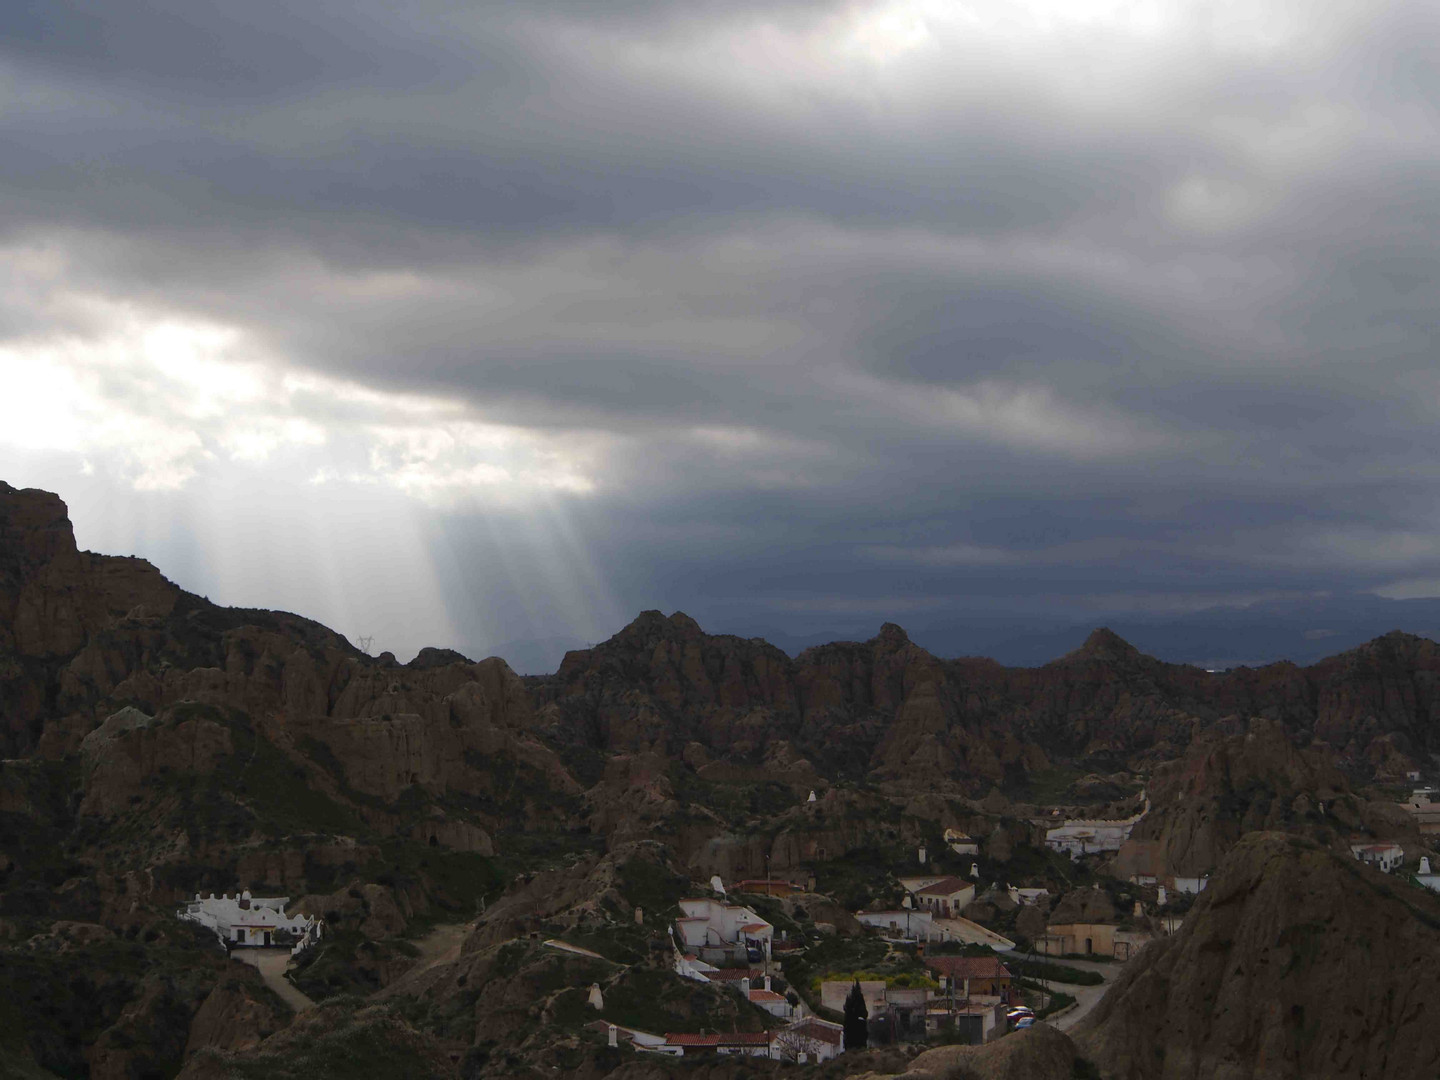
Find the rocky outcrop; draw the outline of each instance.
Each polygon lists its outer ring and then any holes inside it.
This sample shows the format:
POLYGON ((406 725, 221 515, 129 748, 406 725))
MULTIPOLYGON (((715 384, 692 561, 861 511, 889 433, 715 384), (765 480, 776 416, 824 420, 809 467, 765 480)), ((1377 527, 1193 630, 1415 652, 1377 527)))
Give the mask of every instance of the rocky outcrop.
POLYGON ((398 898, 392 890, 378 884, 355 881, 330 895, 307 895, 294 902, 291 913, 319 917, 333 927, 358 930, 366 939, 383 940, 402 933, 412 912, 404 910, 410 906, 403 892, 398 898))
POLYGON ((241 1051, 253 1048, 287 1024, 291 1013, 264 984, 259 972, 251 966, 234 962, 201 1004, 191 1021, 184 1053, 186 1060, 201 1050, 241 1051))
POLYGON ((1440 898, 1292 835, 1257 832, 1242 839, 1228 855, 1176 935, 1149 945, 1125 970, 1110 991, 1076 1031, 1077 1046, 1108 1075, 1123 1080, 1295 1080, 1312 1077, 1430 1076, 1440 1072, 1440 1033, 1432 1014, 1440 976, 1431 959, 1440 944, 1440 898))
MULTIPOLYGON (((1325 844, 1351 834, 1377 813, 1354 794, 1328 748, 1318 743, 1302 750, 1279 721, 1256 719, 1242 735, 1214 733, 1201 736, 1181 759, 1158 767, 1150 782, 1151 810, 1133 829, 1130 840, 1117 861, 1120 877, 1135 872, 1196 876, 1209 873, 1245 833, 1260 830, 1297 831, 1325 844), (1144 868, 1139 867, 1138 854, 1144 847, 1152 850, 1144 868)), ((1415 831, 1400 815, 1391 815, 1378 822, 1382 828, 1415 831)))
MULTIPOLYGON (((984 1046, 947 1046, 925 1051, 914 1058, 895 1080, 1070 1080, 1083 1074, 1077 1071, 1076 1047, 1065 1034, 1047 1025, 1038 1025, 984 1046)), ((858 1075, 856 1080, 879 1080, 897 1075, 872 1071, 858 1075)))

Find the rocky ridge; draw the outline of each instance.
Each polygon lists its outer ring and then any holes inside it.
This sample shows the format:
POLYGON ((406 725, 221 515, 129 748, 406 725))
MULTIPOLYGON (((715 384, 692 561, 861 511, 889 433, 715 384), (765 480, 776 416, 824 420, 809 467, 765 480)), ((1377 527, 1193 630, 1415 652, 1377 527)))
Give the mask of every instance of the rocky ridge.
POLYGON ((1291 834, 1253 833, 1238 841, 1175 936, 1148 945, 1074 1034, 1080 1049, 1116 1080, 1298 1080, 1310 1077, 1430 1076, 1440 1071, 1440 1033, 1433 1006, 1440 980, 1432 958, 1440 944, 1440 899, 1291 834))

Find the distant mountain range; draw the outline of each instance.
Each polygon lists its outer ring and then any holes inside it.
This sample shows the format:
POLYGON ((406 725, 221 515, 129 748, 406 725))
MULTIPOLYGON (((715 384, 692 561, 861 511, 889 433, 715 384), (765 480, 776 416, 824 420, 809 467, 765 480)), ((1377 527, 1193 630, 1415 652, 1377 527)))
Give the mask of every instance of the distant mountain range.
MULTIPOLYGON (((1006 617, 991 615, 961 616, 931 621, 903 620, 911 640, 939 657, 986 656, 1008 666, 1040 666, 1078 648, 1097 625, 1106 625, 1145 653, 1165 661, 1219 670, 1244 666, 1255 667, 1285 659, 1304 666, 1396 630, 1440 641, 1440 598, 1393 600, 1369 594, 1350 594, 1258 603, 1247 607, 1215 607, 1177 616, 1142 616, 1121 612, 1087 612, 1073 616, 1006 617)), ((573 636, 559 635, 506 641, 472 649, 473 656, 502 656, 517 673, 537 675, 556 672, 566 652, 595 644, 573 636)), ((840 640, 868 640, 877 630, 879 622, 797 634, 777 626, 719 623, 715 631, 750 638, 759 637, 794 657, 806 649, 840 640)))
MULTIPOLYGON (((1177 616, 1138 616, 1132 613, 1087 611, 1071 616, 960 615, 929 621, 908 616, 902 620, 912 641, 939 657, 986 656, 1008 666, 1040 666, 1078 648, 1097 625, 1106 625, 1143 652, 1164 661, 1217 669, 1261 665, 1286 660, 1305 666, 1395 630, 1440 640, 1440 598, 1393 600, 1369 594, 1347 594, 1262 602, 1245 607, 1215 607, 1177 616)), ((748 627, 726 624, 716 629, 741 636, 761 637, 794 657, 805 649, 838 640, 866 640, 874 634, 877 626, 854 626, 796 635, 778 627, 748 627)))

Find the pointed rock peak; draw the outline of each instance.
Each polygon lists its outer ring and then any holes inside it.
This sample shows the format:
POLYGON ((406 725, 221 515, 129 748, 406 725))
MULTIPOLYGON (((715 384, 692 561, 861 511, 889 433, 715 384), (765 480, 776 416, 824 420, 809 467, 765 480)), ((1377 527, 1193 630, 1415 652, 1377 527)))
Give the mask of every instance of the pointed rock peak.
POLYGON ((874 640, 877 645, 890 649, 898 649, 907 646, 911 643, 907 633, 902 627, 894 623, 885 622, 874 640))
POLYGON ((1069 660, 1090 660, 1111 661, 1136 659, 1142 656, 1139 650, 1108 628, 1102 627, 1092 632, 1081 647, 1062 659, 1069 660))
POLYGON ((685 637, 703 636, 704 632, 698 623, 688 615, 680 611, 676 611, 669 617, 668 624, 685 637))
POLYGON ((639 614, 634 620, 605 643, 625 643, 631 646, 647 643, 643 646, 649 648, 658 640, 688 639, 703 636, 703 631, 695 620, 682 612, 676 612, 668 617, 658 610, 648 610, 639 614))
POLYGON ((661 610, 644 610, 609 640, 623 639, 640 636, 652 636, 663 631, 668 622, 661 610))

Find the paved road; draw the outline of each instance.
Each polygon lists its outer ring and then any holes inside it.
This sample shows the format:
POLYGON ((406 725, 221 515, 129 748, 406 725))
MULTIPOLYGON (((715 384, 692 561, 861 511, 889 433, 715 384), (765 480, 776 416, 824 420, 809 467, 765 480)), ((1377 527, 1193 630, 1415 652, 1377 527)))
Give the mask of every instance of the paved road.
POLYGON ((1060 1030, 1070 1029, 1087 1015, 1101 999, 1125 965, 1118 963, 1099 963, 1091 961, 1065 959, 1059 962, 1064 966, 1072 967, 1080 970, 1098 972, 1107 982, 1092 986, 1078 986, 1066 983, 1052 983, 1056 988, 1076 998, 1077 1006, 1067 1013, 1048 1022, 1060 1030))
POLYGON ((290 952, 288 948, 236 949, 231 956, 255 967, 260 971, 263 981, 297 1012, 313 1007, 315 1003, 283 977, 290 962, 290 952))

